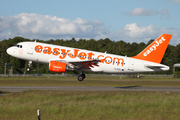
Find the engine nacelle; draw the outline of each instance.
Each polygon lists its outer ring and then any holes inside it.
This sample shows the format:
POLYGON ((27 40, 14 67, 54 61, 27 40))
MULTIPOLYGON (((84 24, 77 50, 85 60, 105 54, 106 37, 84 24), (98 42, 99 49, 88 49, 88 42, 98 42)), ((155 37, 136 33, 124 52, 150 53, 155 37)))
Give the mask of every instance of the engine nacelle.
POLYGON ((67 64, 62 62, 54 61, 50 61, 49 66, 49 70, 53 72, 57 72, 64 73, 67 69, 67 64))

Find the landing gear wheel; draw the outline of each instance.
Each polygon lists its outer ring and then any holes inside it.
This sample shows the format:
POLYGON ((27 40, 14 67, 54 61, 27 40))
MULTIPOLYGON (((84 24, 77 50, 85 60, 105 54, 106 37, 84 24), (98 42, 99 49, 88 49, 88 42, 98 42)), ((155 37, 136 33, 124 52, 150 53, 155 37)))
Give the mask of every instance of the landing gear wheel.
POLYGON ((82 80, 86 77, 85 74, 80 74, 78 77, 79 82, 80 81, 84 81, 82 80))
POLYGON ((83 79, 86 77, 85 74, 81 74, 83 77, 83 79))
POLYGON ((80 75, 79 77, 78 75, 78 80, 80 81, 84 81, 82 80, 84 79, 82 75, 80 75))
POLYGON ((30 71, 30 68, 27 68, 27 71, 30 71))

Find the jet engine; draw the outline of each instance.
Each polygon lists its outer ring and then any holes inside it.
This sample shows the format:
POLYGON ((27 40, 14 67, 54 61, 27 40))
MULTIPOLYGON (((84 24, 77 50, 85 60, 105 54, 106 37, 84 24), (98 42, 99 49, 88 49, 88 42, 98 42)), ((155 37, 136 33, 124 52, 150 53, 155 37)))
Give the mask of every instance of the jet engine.
POLYGON ((58 72, 62 73, 66 71, 67 69, 68 68, 66 63, 55 61, 50 61, 49 66, 49 70, 53 72, 58 72))

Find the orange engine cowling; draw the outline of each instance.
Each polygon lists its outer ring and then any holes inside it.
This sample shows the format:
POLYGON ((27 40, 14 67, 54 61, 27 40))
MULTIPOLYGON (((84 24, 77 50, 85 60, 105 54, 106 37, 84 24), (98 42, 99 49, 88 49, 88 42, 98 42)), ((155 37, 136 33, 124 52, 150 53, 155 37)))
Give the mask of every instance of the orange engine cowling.
POLYGON ((61 73, 66 71, 66 68, 67 64, 65 63, 54 61, 50 61, 49 66, 49 70, 53 72, 61 72, 61 73))

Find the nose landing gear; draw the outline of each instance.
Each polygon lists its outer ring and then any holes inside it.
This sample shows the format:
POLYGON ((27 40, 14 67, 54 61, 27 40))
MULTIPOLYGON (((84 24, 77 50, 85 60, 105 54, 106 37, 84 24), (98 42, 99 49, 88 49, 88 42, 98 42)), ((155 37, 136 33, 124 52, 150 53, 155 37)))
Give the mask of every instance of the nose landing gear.
POLYGON ((79 81, 84 81, 82 80, 86 77, 84 73, 83 73, 79 75, 78 78, 79 81))
POLYGON ((30 66, 31 68, 32 61, 28 61, 28 66, 27 71, 30 71, 30 66))

